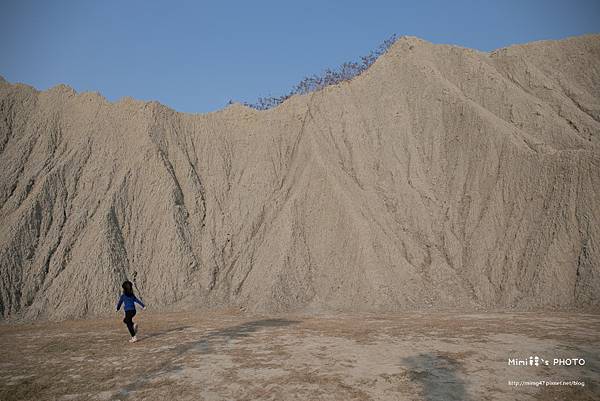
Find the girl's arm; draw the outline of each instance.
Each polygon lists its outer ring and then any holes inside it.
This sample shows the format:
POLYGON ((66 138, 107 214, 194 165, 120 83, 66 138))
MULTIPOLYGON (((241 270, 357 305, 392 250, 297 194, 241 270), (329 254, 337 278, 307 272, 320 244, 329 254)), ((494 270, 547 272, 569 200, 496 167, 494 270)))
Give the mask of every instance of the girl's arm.
POLYGON ((145 307, 144 303, 140 301, 137 297, 134 297, 134 302, 136 302, 144 308, 145 308, 145 307))
POLYGON ((123 302, 123 295, 121 295, 119 299, 118 303, 116 307, 116 309, 118 312, 123 302))

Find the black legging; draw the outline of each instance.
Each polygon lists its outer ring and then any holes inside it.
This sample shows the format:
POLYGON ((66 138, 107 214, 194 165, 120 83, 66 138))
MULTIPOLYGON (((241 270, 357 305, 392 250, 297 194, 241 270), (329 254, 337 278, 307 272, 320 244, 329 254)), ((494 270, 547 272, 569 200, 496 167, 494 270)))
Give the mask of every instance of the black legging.
POLYGON ((134 337, 136 333, 135 333, 133 320, 132 320, 136 313, 136 311, 134 310, 129 310, 125 311, 125 317, 123 321, 126 325, 132 337, 134 337))

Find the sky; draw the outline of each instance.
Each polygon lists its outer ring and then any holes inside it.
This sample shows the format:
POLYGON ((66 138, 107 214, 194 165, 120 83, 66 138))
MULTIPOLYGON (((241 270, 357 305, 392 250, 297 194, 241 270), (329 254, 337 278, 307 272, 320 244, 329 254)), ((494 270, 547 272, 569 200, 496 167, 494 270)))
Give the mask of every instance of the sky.
POLYGON ((452 44, 488 51, 513 44, 545 39, 557 39, 588 33, 600 33, 600 0, 436 1, 321 0, 271 1, 157 1, 145 0, 61 1, 0 0, 0 75, 10 82, 22 82, 44 90, 63 82, 79 92, 88 91, 99 92, 113 102, 126 95, 143 100, 156 100, 178 111, 197 113, 213 111, 224 107, 228 100, 254 102, 258 96, 276 96, 286 93, 301 79, 347 61, 357 60, 393 34, 416 36, 434 43, 452 44))

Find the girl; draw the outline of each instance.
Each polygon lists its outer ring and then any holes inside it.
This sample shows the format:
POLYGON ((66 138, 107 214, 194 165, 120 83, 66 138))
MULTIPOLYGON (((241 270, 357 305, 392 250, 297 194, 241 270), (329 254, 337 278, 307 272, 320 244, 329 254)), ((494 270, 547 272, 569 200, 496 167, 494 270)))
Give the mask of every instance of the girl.
POLYGON ((133 343, 137 341, 136 333, 137 331, 137 324, 134 324, 132 320, 136 313, 135 302, 142 306, 142 309, 145 310, 145 305, 134 295, 132 283, 129 281, 125 281, 122 285, 123 293, 120 298, 116 307, 116 311, 118 312, 122 304, 124 304, 125 317, 123 321, 126 325, 131 335, 130 343, 133 343))

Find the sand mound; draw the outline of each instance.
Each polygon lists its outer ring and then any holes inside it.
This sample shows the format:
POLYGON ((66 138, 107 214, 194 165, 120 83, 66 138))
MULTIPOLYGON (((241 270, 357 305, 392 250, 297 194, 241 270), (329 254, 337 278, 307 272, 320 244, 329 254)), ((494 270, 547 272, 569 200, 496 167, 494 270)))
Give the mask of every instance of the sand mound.
POLYGON ((351 81, 304 96, 295 96, 275 109, 260 112, 238 105, 205 115, 179 114, 157 103, 144 103, 127 98, 111 104, 97 94, 77 93, 63 85, 44 92, 0 81, 0 311, 4 317, 21 314, 27 318, 63 318, 105 313, 113 307, 122 279, 134 279, 143 300, 157 308, 240 306, 253 311, 313 310, 382 311, 443 307, 474 308, 599 307, 600 292, 600 34, 506 48, 486 53, 403 37, 366 72, 351 81))

